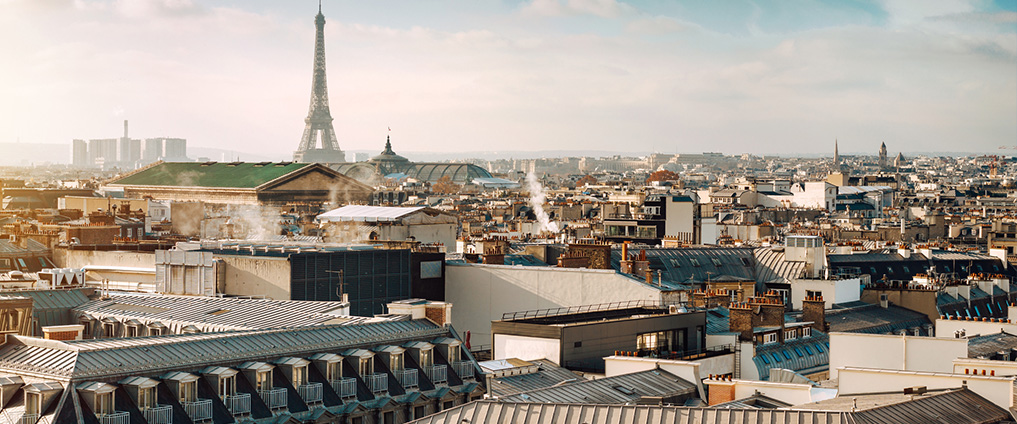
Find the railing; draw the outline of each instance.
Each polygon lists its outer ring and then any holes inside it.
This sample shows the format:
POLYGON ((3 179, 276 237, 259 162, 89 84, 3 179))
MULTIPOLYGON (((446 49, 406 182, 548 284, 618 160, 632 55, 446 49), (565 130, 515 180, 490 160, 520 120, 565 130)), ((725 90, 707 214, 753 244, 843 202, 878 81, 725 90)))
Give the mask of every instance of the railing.
POLYGON ((447 383, 447 365, 434 365, 432 366, 425 366, 424 369, 425 373, 433 384, 440 384, 447 383))
POLYGON ((145 409, 143 412, 145 419, 149 424, 172 424, 172 405, 157 405, 157 406, 145 409))
POLYGON ((473 379, 475 376, 475 369, 473 363, 470 361, 457 361, 452 364, 454 370, 459 377, 464 380, 469 379, 473 379))
POLYGON ((115 411, 111 413, 105 414, 99 416, 99 420, 100 424, 130 424, 130 417, 129 412, 125 411, 115 411))
POLYGON ((299 394, 306 404, 316 404, 322 402, 323 387, 321 383, 306 383, 308 384, 299 385, 297 388, 299 394))
POLYGON ((692 360, 720 356, 735 353, 735 344, 715 346, 701 349, 692 349, 681 351, 668 351, 660 349, 643 349, 633 352, 633 356, 675 360, 692 360))
POLYGON ((287 396, 285 388, 276 388, 278 389, 258 390, 259 394, 269 408, 274 410, 275 409, 283 408, 287 407, 287 396))
POLYGON ((198 399, 197 401, 191 402, 182 402, 182 406, 187 414, 193 422, 197 422, 210 421, 212 418, 212 408, 213 402, 209 399, 198 399))
POLYGON ((396 370, 394 373, 397 379, 404 388, 409 388, 418 387, 418 374, 417 369, 404 369, 402 370, 396 370))
POLYGON ((240 394, 231 395, 224 397, 224 403, 232 415, 236 416, 249 415, 251 411, 251 397, 249 393, 238 393, 240 394))
POLYGON ((338 380, 333 380, 330 382, 335 392, 343 399, 355 397, 357 392, 356 379, 352 378, 341 378, 338 380))
POLYGON ((18 424, 36 424, 40 419, 41 415, 37 413, 31 414, 26 413, 18 420, 18 424))
POLYGON ((388 390, 388 375, 384 373, 379 373, 373 374, 366 375, 365 381, 370 389, 374 393, 384 392, 388 390))
POLYGON ((639 300, 608 303, 555 308, 503 313, 502 321, 554 316, 581 313, 625 309, 641 307, 662 308, 661 304, 655 301, 639 300))

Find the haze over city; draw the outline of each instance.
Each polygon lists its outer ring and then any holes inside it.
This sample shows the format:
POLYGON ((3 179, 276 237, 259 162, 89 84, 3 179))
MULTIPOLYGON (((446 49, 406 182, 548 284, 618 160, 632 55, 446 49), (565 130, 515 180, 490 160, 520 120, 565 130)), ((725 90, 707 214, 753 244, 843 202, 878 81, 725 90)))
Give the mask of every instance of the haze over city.
MULTIPOLYGON (((722 3, 591 0, 364 2, 324 0, 329 95, 338 143, 345 150, 379 151, 390 133, 399 151, 571 150, 830 154, 835 137, 843 152, 874 152, 884 140, 893 151, 948 151, 993 152, 1017 139, 1017 5, 1010 1, 907 2, 739 1, 722 3)), ((0 142, 69 144, 71 139, 119 136, 122 120, 131 119, 133 135, 186 137, 191 146, 241 151, 276 159, 287 158, 299 142, 308 103, 316 2, 145 0, 119 1, 49 1, 0 0, 0 46, 6 65, 0 68, 0 142)))

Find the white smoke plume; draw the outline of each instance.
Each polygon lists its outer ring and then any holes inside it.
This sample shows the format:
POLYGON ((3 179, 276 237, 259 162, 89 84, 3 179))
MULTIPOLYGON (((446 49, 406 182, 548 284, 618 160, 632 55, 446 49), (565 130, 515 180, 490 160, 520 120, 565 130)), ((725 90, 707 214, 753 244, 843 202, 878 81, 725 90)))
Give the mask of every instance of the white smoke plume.
POLYGON ((528 172, 526 178, 529 195, 529 203, 533 208, 537 219, 541 226, 541 232, 547 231, 554 233, 558 233, 559 229, 556 223, 550 221, 549 216, 544 209, 544 204, 546 200, 546 195, 541 185, 533 172, 528 172))

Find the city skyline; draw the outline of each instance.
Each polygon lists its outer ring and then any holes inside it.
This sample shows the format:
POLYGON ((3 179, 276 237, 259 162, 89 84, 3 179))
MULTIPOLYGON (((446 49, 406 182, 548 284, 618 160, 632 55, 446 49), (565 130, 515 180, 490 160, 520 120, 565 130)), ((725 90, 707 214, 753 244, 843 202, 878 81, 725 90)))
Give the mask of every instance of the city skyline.
MULTIPOLYGON (((755 153, 796 152, 807 154, 832 152, 835 137, 843 151, 875 151, 884 140, 891 151, 968 151, 994 153, 1017 138, 1017 45, 1014 4, 984 1, 927 4, 900 2, 737 2, 722 7, 680 3, 538 0, 522 2, 445 2, 440 5, 392 2, 384 6, 323 1, 332 115, 339 145, 345 151, 381 150, 390 126, 396 151, 571 150, 755 153)), ((0 69, 0 142, 70 143, 73 138, 107 138, 127 118, 146 136, 177 135, 193 145, 286 158, 299 143, 311 77, 316 3, 148 1, 117 2, 0 0, 0 44, 14 65, 0 69)))

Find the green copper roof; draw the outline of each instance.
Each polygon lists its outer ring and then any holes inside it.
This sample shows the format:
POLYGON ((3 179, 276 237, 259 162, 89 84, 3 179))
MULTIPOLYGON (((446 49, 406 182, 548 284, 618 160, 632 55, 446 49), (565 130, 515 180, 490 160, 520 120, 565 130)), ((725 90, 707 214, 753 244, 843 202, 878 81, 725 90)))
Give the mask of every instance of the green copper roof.
POLYGON ((190 162, 179 162, 175 163, 162 163, 113 181, 112 184, 124 185, 159 186, 204 187, 253 188, 310 165, 305 163, 291 163, 287 162, 275 163, 268 162, 256 163, 228 163, 210 162, 206 163, 190 162))

